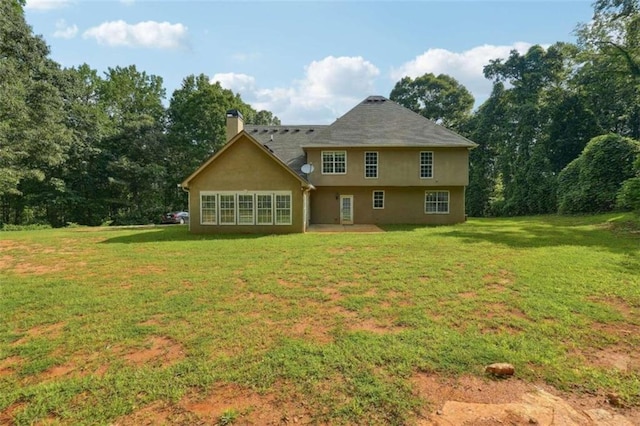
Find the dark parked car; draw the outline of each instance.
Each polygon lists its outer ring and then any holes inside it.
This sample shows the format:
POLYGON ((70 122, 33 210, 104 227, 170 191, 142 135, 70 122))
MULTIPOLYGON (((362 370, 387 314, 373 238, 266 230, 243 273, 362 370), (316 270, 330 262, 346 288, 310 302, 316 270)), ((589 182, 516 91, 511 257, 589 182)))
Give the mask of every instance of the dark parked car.
POLYGON ((180 212, 173 212, 163 215, 161 219, 161 223, 166 224, 184 224, 189 222, 189 213, 182 211, 180 212))

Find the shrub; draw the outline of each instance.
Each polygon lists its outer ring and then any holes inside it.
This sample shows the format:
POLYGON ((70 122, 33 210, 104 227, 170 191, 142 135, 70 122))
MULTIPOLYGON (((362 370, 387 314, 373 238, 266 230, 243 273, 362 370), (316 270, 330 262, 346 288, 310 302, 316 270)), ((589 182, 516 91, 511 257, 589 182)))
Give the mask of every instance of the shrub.
POLYGON ((622 184, 626 180, 634 176, 634 161, 640 153, 640 142, 614 134, 595 137, 587 145, 579 157, 570 163, 561 172, 559 176, 558 195, 559 213, 591 213, 611 211, 616 207, 616 198, 622 184))

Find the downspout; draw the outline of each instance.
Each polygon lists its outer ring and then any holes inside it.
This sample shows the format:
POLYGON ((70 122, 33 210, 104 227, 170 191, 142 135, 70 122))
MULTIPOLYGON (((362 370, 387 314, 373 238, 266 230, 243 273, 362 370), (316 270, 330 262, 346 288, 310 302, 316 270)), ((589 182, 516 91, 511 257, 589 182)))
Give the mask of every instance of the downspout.
POLYGON ((190 192, 188 187, 183 187, 182 184, 178 184, 178 185, 182 190, 188 194, 188 201, 189 213, 189 217, 188 230, 191 231, 191 205, 190 192))

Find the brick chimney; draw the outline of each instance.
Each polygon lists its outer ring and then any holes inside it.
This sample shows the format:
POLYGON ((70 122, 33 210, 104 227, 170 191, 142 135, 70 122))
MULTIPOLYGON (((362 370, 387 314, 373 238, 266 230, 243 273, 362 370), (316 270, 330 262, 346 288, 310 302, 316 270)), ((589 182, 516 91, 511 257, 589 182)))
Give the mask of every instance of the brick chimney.
POLYGON ((226 114, 226 138, 227 142, 243 130, 244 125, 243 121, 243 117, 241 113, 235 109, 229 109, 226 114))

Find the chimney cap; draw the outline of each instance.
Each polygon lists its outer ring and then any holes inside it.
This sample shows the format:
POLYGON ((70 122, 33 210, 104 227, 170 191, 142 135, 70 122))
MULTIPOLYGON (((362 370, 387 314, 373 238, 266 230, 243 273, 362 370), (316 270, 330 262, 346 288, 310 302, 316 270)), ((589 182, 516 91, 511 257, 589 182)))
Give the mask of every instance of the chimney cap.
POLYGON ((227 109, 226 116, 229 117, 238 117, 241 119, 243 119, 243 117, 240 111, 236 109, 229 109, 228 111, 227 109))

